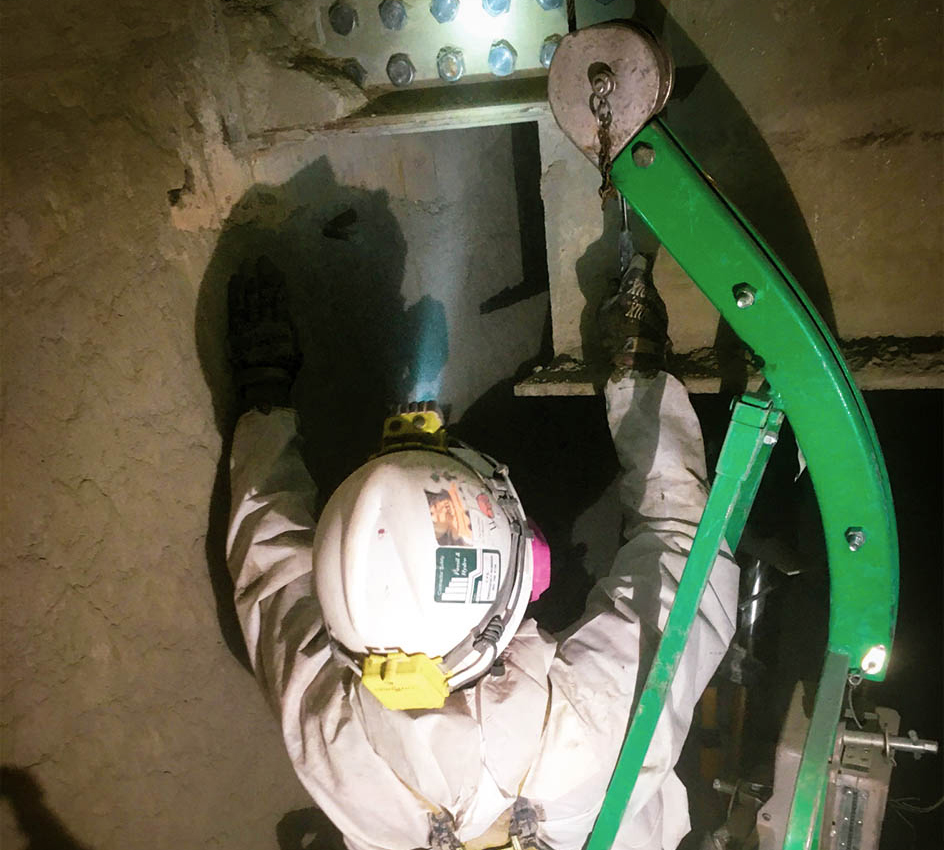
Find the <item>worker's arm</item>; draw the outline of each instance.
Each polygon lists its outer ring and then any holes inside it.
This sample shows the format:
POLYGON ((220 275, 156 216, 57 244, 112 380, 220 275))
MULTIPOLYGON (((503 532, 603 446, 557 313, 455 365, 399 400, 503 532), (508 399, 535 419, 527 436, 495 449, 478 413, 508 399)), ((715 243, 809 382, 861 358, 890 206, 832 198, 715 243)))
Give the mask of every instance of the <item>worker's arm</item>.
POLYGON ((235 587, 235 602, 253 669, 277 713, 281 713, 287 687, 299 688, 312 681, 327 657, 326 641, 317 638, 323 631, 321 611, 311 589, 311 549, 314 531, 315 486, 300 454, 295 411, 285 408, 273 408, 267 415, 254 409, 241 416, 234 434, 230 463, 231 511, 226 556, 235 587))
MULTIPOLYGON (((541 756, 529 779, 528 796, 544 802, 548 811, 544 839, 552 845, 578 845, 584 840, 598 812, 628 726, 634 695, 640 690, 674 597, 707 495, 706 472, 700 428, 683 385, 663 371, 650 378, 631 372, 606 386, 608 421, 623 470, 620 487, 625 539, 610 573, 592 591, 584 618, 565 636, 550 670, 551 699, 541 756)), ((689 728, 694 705, 723 656, 735 629, 738 573, 731 557, 723 552, 716 563, 698 615, 628 809, 619 846, 659 846, 676 840, 689 824, 684 804, 662 813, 663 789, 670 789, 675 801, 685 798, 672 771, 689 728)))

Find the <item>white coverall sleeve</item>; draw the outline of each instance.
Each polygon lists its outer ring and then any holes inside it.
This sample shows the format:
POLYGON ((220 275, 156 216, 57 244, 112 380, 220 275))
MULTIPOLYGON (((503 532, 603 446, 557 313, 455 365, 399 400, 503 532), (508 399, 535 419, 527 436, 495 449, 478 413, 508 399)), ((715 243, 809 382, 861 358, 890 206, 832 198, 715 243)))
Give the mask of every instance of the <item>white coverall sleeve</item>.
POLYGON ((328 657, 328 651, 299 653, 324 629, 320 608, 311 590, 311 555, 314 530, 315 486, 300 455, 295 411, 276 407, 268 415, 252 410, 241 417, 234 433, 230 466, 231 506, 226 558, 234 583, 236 608, 253 668, 277 715, 281 716, 287 688, 295 689, 313 680, 328 657))
MULTIPOLYGON (((683 386, 674 378, 662 372, 652 379, 631 375, 606 386, 608 421, 623 471, 620 486, 625 540, 608 575, 592 590, 585 615, 563 638, 549 673, 551 696, 542 749, 527 782, 526 796, 544 803, 547 817, 542 837, 551 847, 579 847, 596 819, 628 726, 634 696, 640 692, 674 598, 708 492, 703 446, 699 424, 683 386)), ((724 655, 735 629, 738 571, 730 555, 722 551, 717 560, 614 847, 674 849, 690 827, 684 788, 672 771, 690 726, 694 706, 724 655)))

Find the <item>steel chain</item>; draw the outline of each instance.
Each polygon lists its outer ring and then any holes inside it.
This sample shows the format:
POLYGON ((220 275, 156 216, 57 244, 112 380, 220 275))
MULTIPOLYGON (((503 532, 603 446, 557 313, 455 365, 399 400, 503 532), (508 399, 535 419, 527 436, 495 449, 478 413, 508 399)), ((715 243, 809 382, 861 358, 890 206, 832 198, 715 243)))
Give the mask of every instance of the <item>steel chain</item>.
POLYGON ((607 200, 616 196, 616 191, 611 181, 612 160, 611 155, 611 142, 609 131, 612 121, 612 112, 608 97, 614 87, 614 81, 610 74, 602 72, 592 79, 592 91, 589 102, 589 107, 597 122, 597 132, 599 144, 598 167, 601 177, 601 185, 599 191, 601 202, 601 207, 605 207, 607 200))

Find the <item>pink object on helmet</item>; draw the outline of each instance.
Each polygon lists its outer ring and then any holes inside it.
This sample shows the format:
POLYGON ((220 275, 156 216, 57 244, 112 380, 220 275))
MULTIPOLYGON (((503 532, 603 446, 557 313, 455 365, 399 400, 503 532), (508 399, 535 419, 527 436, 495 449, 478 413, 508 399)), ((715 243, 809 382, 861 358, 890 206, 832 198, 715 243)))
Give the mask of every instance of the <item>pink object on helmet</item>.
POLYGON ((533 519, 528 517, 527 522, 534 535, 531 541, 533 560, 533 575, 530 601, 536 601, 549 587, 551 574, 551 555, 549 546, 539 527, 533 519))

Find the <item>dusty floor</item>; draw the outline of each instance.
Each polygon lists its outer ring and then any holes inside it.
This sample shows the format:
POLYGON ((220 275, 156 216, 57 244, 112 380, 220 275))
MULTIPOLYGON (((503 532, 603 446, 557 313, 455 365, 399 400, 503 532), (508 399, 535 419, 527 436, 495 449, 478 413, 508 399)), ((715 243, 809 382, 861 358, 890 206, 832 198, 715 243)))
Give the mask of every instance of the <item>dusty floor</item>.
MULTIPOLYGON (((9 0, 3 7, 2 172, 4 257, 2 271, 2 707, 0 843, 4 847, 156 847, 295 848, 320 827, 282 752, 278 730, 243 663, 220 563, 226 443, 231 417, 222 334, 223 285, 243 259, 265 251, 289 274, 307 357, 299 396, 312 468, 326 490, 371 446, 383 404, 418 379, 441 379, 441 396, 467 436, 509 460, 566 569, 560 598, 576 597, 587 581, 578 567, 604 562, 617 540, 605 497, 614 467, 597 399, 515 401, 511 380, 550 353, 543 234, 531 226, 540 217, 534 129, 504 128, 391 139, 330 140, 304 135, 276 151, 252 148, 245 133, 260 116, 234 86, 219 5, 211 0, 70 2, 45 15, 24 0, 9 0)), ((892 486, 903 492, 907 518, 921 517, 911 562, 940 566, 941 538, 921 531, 940 522, 909 471, 916 465, 932 476, 940 457, 914 450, 941 433, 927 406, 912 411, 931 431, 906 431, 899 409, 884 403, 886 432, 904 440, 892 486)), ((922 680, 922 664, 941 644, 932 622, 902 661, 922 680)), ((893 135, 872 140, 871 153, 892 163, 883 178, 893 179, 895 145, 928 141, 893 135)), ((683 22, 696 39, 718 40, 722 11, 683 22)), ((903 604, 918 606, 939 575, 903 579, 903 604)), ((894 245, 871 241, 886 278, 907 233, 897 231, 894 245)), ((932 244, 941 227, 930 209, 914 244, 932 244)), ((937 278, 908 290, 934 313, 937 278)), ((940 704, 940 684, 915 710, 933 713, 940 704)), ((861 212, 874 229, 881 208, 861 212)))

